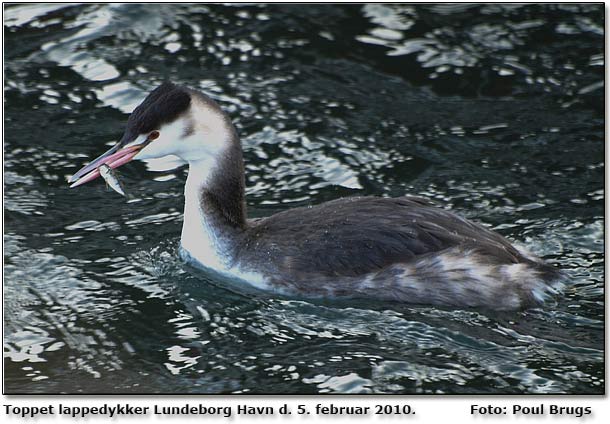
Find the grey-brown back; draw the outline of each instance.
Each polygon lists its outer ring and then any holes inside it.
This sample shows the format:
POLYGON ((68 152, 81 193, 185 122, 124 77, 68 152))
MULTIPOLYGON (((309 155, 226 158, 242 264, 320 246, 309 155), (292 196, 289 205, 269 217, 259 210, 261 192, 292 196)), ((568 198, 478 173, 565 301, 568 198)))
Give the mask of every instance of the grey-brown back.
POLYGON ((386 198, 370 197, 350 197, 327 202, 317 206, 292 209, 255 222, 247 229, 240 254, 240 262, 245 263, 260 260, 261 256, 273 263, 272 267, 291 273, 315 273, 330 276, 356 276, 380 269, 397 262, 408 262, 415 258, 459 245, 468 245, 485 253, 489 261, 507 263, 516 263, 525 259, 506 239, 478 224, 472 223, 449 211, 436 207, 427 200, 415 197, 386 198))

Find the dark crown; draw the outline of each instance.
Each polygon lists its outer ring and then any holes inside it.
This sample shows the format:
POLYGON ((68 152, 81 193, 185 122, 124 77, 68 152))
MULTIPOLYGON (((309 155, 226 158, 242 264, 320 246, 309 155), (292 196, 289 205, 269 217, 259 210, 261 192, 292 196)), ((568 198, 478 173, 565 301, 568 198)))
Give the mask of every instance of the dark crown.
POLYGON ((187 110, 191 101, 191 96, 187 90, 170 82, 165 82, 149 94, 145 99, 131 114, 128 119, 126 130, 121 141, 123 143, 128 143, 134 140, 140 134, 144 134, 160 128, 164 124, 172 121, 187 110))

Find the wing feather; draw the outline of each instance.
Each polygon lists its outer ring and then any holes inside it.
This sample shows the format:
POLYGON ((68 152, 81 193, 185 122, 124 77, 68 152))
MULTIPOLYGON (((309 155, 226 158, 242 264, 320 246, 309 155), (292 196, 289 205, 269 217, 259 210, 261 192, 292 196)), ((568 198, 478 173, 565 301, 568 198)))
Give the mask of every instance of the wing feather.
MULTIPOLYGON (((515 263, 523 259, 517 250, 502 236, 446 210, 435 207, 429 200, 413 197, 389 198, 365 197, 353 197, 335 200, 317 206, 294 209, 252 222, 246 233, 246 244, 257 249, 259 258, 261 251, 267 253, 267 260, 273 262, 274 268, 282 272, 305 275, 309 273, 331 276, 357 276, 381 269, 395 263, 407 263, 413 259, 459 245, 467 246, 484 254, 489 261, 499 263, 515 263)), ((253 256, 240 258, 246 262, 257 260, 250 249, 244 249, 244 254, 253 256)))

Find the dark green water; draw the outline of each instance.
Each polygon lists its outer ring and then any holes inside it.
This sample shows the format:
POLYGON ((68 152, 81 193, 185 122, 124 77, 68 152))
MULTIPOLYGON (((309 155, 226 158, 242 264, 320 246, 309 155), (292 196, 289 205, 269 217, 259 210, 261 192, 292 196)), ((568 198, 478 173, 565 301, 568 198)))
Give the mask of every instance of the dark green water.
POLYGON ((604 220, 604 5, 515 5, 355 6, 83 5, 11 5, 4 9, 5 65, 4 176, 4 389, 11 393, 604 393, 604 220), (122 168, 124 183, 136 200, 129 203, 98 181, 71 191, 64 180, 120 136, 129 111, 153 88, 165 79, 206 90, 231 114, 242 137, 247 165, 248 204, 251 216, 263 216, 295 206, 314 204, 346 195, 425 195, 472 219, 484 223, 568 272, 570 283, 556 304, 537 310, 499 314, 492 311, 455 310, 369 301, 304 301, 236 293, 184 266, 175 256, 182 220, 184 168, 153 172, 140 162, 122 168))

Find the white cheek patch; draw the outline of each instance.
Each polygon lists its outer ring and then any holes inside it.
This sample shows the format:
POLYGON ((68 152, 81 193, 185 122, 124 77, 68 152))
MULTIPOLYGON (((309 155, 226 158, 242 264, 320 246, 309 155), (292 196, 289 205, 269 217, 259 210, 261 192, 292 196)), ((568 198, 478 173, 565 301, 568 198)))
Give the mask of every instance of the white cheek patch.
MULTIPOLYGON (((213 107, 194 96, 188 111, 173 121, 158 128, 159 137, 148 144, 136 155, 136 159, 143 160, 162 158, 169 156, 177 157, 182 163, 175 162, 170 165, 162 165, 158 162, 153 164, 153 168, 167 170, 187 162, 207 160, 218 156, 232 143, 233 131, 232 125, 226 116, 219 110, 213 107)), ((129 145, 136 145, 146 141, 147 134, 142 134, 129 145)))
POLYGON ((162 126, 159 130, 159 137, 148 144, 142 151, 138 158, 143 159, 158 158, 170 155, 174 155, 180 157, 181 148, 184 142, 182 138, 188 124, 187 120, 184 118, 180 118, 172 122, 162 126))
MULTIPOLYGON (((178 150, 182 141, 181 139, 187 124, 185 118, 179 118, 173 122, 163 126, 157 130, 159 133, 159 137, 151 141, 136 155, 135 159, 142 160, 161 158, 172 155, 176 156, 178 150)), ((126 147, 139 145, 147 141, 148 133, 146 134, 141 134, 132 142, 126 145, 126 147)))

